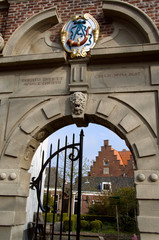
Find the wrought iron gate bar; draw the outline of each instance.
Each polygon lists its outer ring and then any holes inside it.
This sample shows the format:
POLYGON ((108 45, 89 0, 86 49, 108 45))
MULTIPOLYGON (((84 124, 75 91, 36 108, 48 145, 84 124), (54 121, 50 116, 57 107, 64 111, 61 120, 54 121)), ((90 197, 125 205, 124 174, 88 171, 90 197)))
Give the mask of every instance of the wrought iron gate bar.
POLYGON ((57 188, 58 171, 59 165, 59 155, 60 143, 60 139, 58 139, 57 155, 56 168, 55 183, 54 200, 54 205, 53 214, 52 229, 52 236, 51 240, 55 239, 54 238, 54 230, 55 218, 56 208, 55 210, 56 202, 57 188))
POLYGON ((80 220, 81 204, 81 192, 82 176, 82 167, 83 151, 83 140, 84 134, 83 130, 81 130, 80 139, 80 145, 79 160, 79 166, 78 181, 78 201, 77 216, 77 231, 76 240, 80 240, 80 220))
MULTIPOLYGON (((43 172, 50 161, 59 153, 65 150, 65 148, 70 149, 75 149, 77 151, 77 155, 75 157, 71 154, 70 153, 69 158, 71 161, 75 161, 79 159, 79 149, 76 147, 81 145, 79 144, 81 143, 75 143, 74 145, 72 144, 68 145, 65 147, 63 147, 51 155, 44 164, 39 174, 38 179, 37 177, 35 181, 35 177, 32 178, 32 182, 30 184, 30 188, 34 190, 34 186, 37 190, 38 188, 38 187, 40 180, 42 177, 43 172)), ((46 211, 43 208, 44 212, 46 211)))
MULTIPOLYGON (((49 162, 48 175, 47 190, 46 205, 47 206, 48 206, 49 196, 50 181, 50 177, 51 165, 51 161, 49 162)), ((48 209, 44 209, 46 210, 45 215, 44 230, 44 237, 46 234, 46 226, 47 218, 47 214, 50 209, 50 206, 48 209)), ((52 143, 50 146, 50 157, 52 153, 52 143)))
MULTIPOLYGON (((71 216, 72 208, 71 210, 72 204, 72 191, 73 177, 73 165, 74 165, 72 160, 71 168, 71 172, 70 185, 70 195, 69 210, 69 227, 68 236, 68 240, 70 240, 71 226, 71 216)), ((73 138, 72 143, 74 146, 74 140, 75 136, 73 133, 73 138)), ((74 149, 72 149, 72 155, 74 155, 74 149)))
MULTIPOLYGON (((39 193, 38 191, 39 194, 37 196, 38 202, 37 213, 35 217, 36 217, 35 220, 36 224, 35 229, 35 238, 33 239, 37 240, 37 233, 38 227, 39 215, 39 211, 41 203, 40 195, 41 195, 42 180, 42 177, 40 181, 39 182, 39 186, 38 184, 39 188, 39 193)), ((44 159, 44 152, 43 150, 42 157, 42 167, 43 169, 44 159)))
POLYGON ((80 240, 80 221, 81 199, 81 185, 82 171, 83 139, 83 130, 81 130, 80 137, 80 142, 75 144, 75 136, 73 133, 72 144, 67 144, 67 135, 65 141, 65 146, 60 149, 60 140, 58 140, 58 145, 57 150, 52 154, 52 144, 50 147, 50 155, 44 164, 44 151, 42 157, 42 166, 39 174, 37 178, 33 177, 29 187, 32 189, 36 189, 38 202, 38 206, 36 220, 35 235, 34 240, 37 240, 38 230, 40 231, 38 228, 40 224, 38 223, 39 217, 39 212, 40 208, 44 213, 45 211, 44 223, 42 231, 42 240, 46 240, 47 215, 50 210, 49 203, 49 193, 51 174, 51 162, 56 156, 56 167, 54 191, 54 204, 52 221, 51 228, 51 240, 54 240, 55 220, 55 215, 57 212, 56 200, 57 194, 57 186, 59 175, 59 157, 61 152, 64 152, 64 161, 63 168, 64 166, 63 175, 62 194, 61 199, 62 197, 61 208, 61 218, 59 224, 60 229, 59 230, 59 239, 62 240, 63 230, 63 221, 64 203, 65 189, 66 175, 66 171, 67 157, 68 149, 71 149, 71 152, 68 157, 71 162, 71 178, 70 182, 69 203, 69 211, 68 215, 69 219, 68 240, 72 239, 71 238, 72 224, 71 225, 72 205, 72 201, 73 181, 74 161, 79 160, 78 167, 78 199, 77 210, 78 208, 77 215, 77 221, 76 240, 80 240), (47 185, 46 198, 46 204, 44 207, 41 201, 41 194, 43 174, 48 165, 47 185))
POLYGON ((64 166, 63 181, 62 196, 62 207, 61 212, 60 227, 60 240, 62 240, 62 231, 63 227, 62 225, 63 221, 63 217, 64 203, 64 198, 65 186, 65 182, 66 168, 67 151, 67 137, 66 135, 65 141, 65 145, 66 149, 65 147, 64 162, 64 166))

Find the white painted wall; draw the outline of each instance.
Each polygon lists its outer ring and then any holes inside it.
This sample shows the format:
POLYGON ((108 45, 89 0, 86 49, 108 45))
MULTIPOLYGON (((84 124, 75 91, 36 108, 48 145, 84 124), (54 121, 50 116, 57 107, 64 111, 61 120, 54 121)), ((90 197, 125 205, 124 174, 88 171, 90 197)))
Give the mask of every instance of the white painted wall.
MULTIPOLYGON (((33 222, 34 211, 35 212, 37 212, 38 203, 37 199, 36 190, 34 190, 30 189, 28 199, 27 197, 26 214, 26 222, 24 226, 24 233, 23 240, 27 240, 28 239, 26 229, 27 231, 28 225, 28 223, 33 222)), ((43 149, 45 152, 44 162, 47 158, 48 140, 47 138, 43 143, 41 143, 34 155, 32 161, 31 166, 29 172, 31 175, 30 182, 32 178, 32 177, 36 177, 38 176, 41 169, 42 157, 43 149)), ((43 178, 42 189, 41 194, 42 192, 41 201, 43 202, 44 183, 45 177, 45 175, 43 178)))

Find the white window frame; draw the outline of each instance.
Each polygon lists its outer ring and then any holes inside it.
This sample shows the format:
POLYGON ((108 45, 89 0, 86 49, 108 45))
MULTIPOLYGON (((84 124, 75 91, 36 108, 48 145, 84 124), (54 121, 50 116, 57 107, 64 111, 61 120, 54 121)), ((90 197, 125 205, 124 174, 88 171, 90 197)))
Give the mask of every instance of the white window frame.
POLYGON ((103 169, 103 173, 104 175, 108 175, 109 173, 109 167, 104 167, 103 169), (107 171, 107 173, 105 173, 105 168, 107 171))
POLYGON ((112 189, 111 188, 111 182, 102 182, 102 191, 105 192, 109 192, 110 190, 110 193, 112 189), (109 185, 109 190, 104 189, 104 185, 109 185))
POLYGON ((103 164, 104 166, 108 166, 109 164, 109 160, 106 160, 104 157, 103 164), (107 164, 104 163, 107 162, 107 164))

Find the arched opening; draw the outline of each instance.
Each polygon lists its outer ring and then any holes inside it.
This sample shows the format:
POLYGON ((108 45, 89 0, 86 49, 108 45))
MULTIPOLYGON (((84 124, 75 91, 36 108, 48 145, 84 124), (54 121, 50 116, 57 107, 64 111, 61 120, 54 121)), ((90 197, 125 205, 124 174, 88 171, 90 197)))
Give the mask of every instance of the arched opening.
MULTIPOLYGON (((145 121, 145 116, 140 114, 132 109, 129 104, 125 104, 123 98, 121 102, 116 98, 103 96, 103 97, 97 95, 89 95, 84 117, 78 118, 71 115, 70 101, 68 96, 57 97, 47 101, 43 101, 30 111, 21 121, 17 127, 10 136, 10 140, 5 148, 3 152, 5 159, 10 158, 14 159, 14 162, 18 162, 19 170, 10 170, 17 176, 11 181, 19 181, 20 185, 16 185, 17 189, 18 199, 23 202, 23 206, 21 210, 24 214, 23 221, 20 222, 19 230, 18 234, 22 234, 23 230, 23 225, 25 222, 25 206, 29 188, 30 176, 27 172, 30 167, 31 161, 36 149, 43 140, 52 133, 63 127, 74 123, 80 126, 85 126, 89 123, 95 123, 108 128, 114 132, 124 140, 131 151, 136 161, 137 169, 135 172, 136 196, 140 204, 140 209, 148 203, 145 199, 150 198, 149 193, 146 189, 150 189, 155 182, 156 185, 157 177, 156 166, 157 152, 154 137, 154 131, 150 124, 149 126, 149 121, 145 121), (150 177, 150 184, 148 185, 144 184, 147 177, 150 177), (147 171, 150 161, 151 162, 152 171, 147 171), (17 144, 15 146, 15 140, 17 144)), ((144 217, 139 215, 138 219, 140 232, 141 221, 144 217)), ((11 189, 11 194, 14 194, 14 188, 11 189)))
MULTIPOLYGON (((110 201, 110 197, 116 198, 115 194, 123 191, 132 194, 132 187, 134 186, 133 177, 135 168, 129 152, 124 140, 123 140, 110 130, 100 125, 90 123, 87 127, 83 127, 85 137, 84 137, 83 160, 83 170, 82 174, 83 184, 82 183, 81 210, 82 218, 85 219, 85 223, 89 224, 86 229, 82 229, 85 235, 87 231, 91 236, 95 236, 94 232, 97 232, 102 235, 107 233, 107 228, 111 231, 115 231, 117 236, 119 227, 116 222, 116 209, 118 209, 118 214, 124 214, 125 209, 120 206, 117 208, 116 202, 112 204, 108 207, 104 206, 110 201), (89 229, 90 222, 99 217, 104 223, 102 229, 98 230, 93 229, 90 233, 89 229), (93 172, 91 169, 95 164, 98 164, 98 169, 102 169, 100 173, 97 169, 93 172), (98 205, 98 209, 103 208, 103 211, 108 211, 104 214, 96 210, 96 205, 98 205), (110 172, 105 172, 105 170, 110 168, 110 172), (108 219, 110 218, 113 222, 112 224, 108 219), (105 151, 106 147, 110 150, 105 151), (109 189, 105 188, 109 185, 109 189), (93 216, 91 211, 94 211, 93 216), (124 154, 128 157, 122 156, 124 154), (107 215, 109 210, 109 216, 107 215)), ((79 138, 81 128, 79 128, 75 125, 70 125, 56 131, 44 141, 45 154, 47 157, 48 145, 49 143, 53 143, 53 148, 57 150, 57 140, 61 138, 60 144, 63 146, 66 134, 69 142, 72 141, 72 136, 75 132, 75 137, 79 138)), ((75 176, 73 182, 72 214, 75 215, 76 211, 77 198, 76 180, 77 165, 73 167, 75 176)), ((56 210, 61 209, 62 181, 57 192, 56 210)), ((120 228, 122 232, 127 229, 131 237, 136 230, 133 220, 130 227, 125 224, 125 228, 121 224, 120 228)), ((36 159, 31 164, 37 172, 37 176, 41 168, 41 157, 36 159)), ((69 198, 70 171, 67 168, 67 189, 65 197, 65 203, 69 198)), ((63 157, 62 155, 58 178, 62 180, 63 168, 63 157)), ((128 208, 124 216, 120 216, 120 220, 126 218, 131 211, 132 213, 132 206, 128 208)), ((50 195, 53 200, 54 198, 55 186, 51 185, 50 195)), ((47 186, 48 177, 46 175, 47 181, 44 180, 45 184, 42 191, 45 197, 47 186)), ((51 175, 56 168, 56 163, 51 163, 51 175)), ((31 213, 30 219, 33 219, 33 213, 38 209, 34 205, 34 210, 32 213, 27 211, 28 215, 31 213)), ((49 221, 52 222, 51 211, 50 209, 49 221)), ((122 195, 121 202, 127 204, 122 195)), ((56 177, 54 172, 50 180, 53 181, 53 176, 56 177)), ((31 210, 31 207, 27 203, 27 209, 31 210)), ((31 177, 36 176, 36 172, 34 171, 31 177)), ((69 209, 67 204, 67 210, 63 212, 68 213, 69 209)), ((38 153, 34 155, 40 155, 38 147, 38 153)), ((133 209, 136 215, 136 208, 133 209)), ((131 215, 129 221, 133 219, 131 215)), ((43 149, 41 145, 39 149, 43 149)), ((33 199, 33 195, 29 197, 33 199)), ((33 202, 35 205, 35 198, 33 202)), ((46 174, 48 176, 48 170, 46 174)), ((56 224, 60 221, 59 219, 56 224)), ((47 232, 49 234, 48 229, 47 232)))

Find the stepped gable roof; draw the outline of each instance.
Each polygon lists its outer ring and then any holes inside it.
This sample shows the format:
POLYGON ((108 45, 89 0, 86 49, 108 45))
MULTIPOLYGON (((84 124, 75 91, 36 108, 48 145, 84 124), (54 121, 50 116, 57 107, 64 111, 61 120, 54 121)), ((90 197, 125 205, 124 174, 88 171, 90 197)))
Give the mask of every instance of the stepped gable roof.
POLYGON ((117 161, 118 159, 120 161, 120 165, 123 165, 124 168, 126 164, 127 166, 129 159, 130 161, 131 153, 131 152, 126 150, 126 149, 121 150, 123 151, 118 151, 111 147, 111 151, 112 149, 114 151, 114 155, 118 156, 117 157, 117 161))
POLYGON ((116 159, 120 161, 120 165, 123 165, 125 168, 125 165, 121 157, 121 156, 118 151, 111 147, 111 150, 114 151, 114 155, 118 156, 116 157, 118 158, 116 159))
MULTIPOLYGON (((101 151, 98 153, 102 152, 102 149, 105 145, 105 147, 107 146, 111 147, 110 148, 113 152, 113 153, 116 157, 119 162, 119 164, 125 168, 128 164, 128 160, 129 161, 131 156, 131 152, 126 150, 126 149, 121 150, 123 151, 118 151, 114 149, 110 144, 109 146, 109 140, 104 140, 104 146, 101 147, 101 151)), ((95 161, 93 162, 93 166, 90 167, 90 170, 91 172, 93 168, 95 166, 97 162, 95 161)), ((96 160, 99 158, 99 153, 97 157, 96 155, 96 160)), ((89 175, 90 172, 88 172, 88 177, 89 175)))
POLYGON ((128 164, 128 160, 130 160, 131 154, 131 152, 124 149, 125 150, 119 151, 119 155, 120 155, 125 166, 126 165, 128 164))
POLYGON ((124 168, 125 166, 126 165, 129 163, 126 161, 130 160, 131 152, 126 150, 126 149, 121 150, 123 151, 118 151, 114 149, 111 145, 109 145, 109 140, 104 140, 104 144, 105 146, 110 146, 111 150, 113 151, 114 155, 116 155, 118 161, 120 161, 120 166, 121 164, 124 168))

